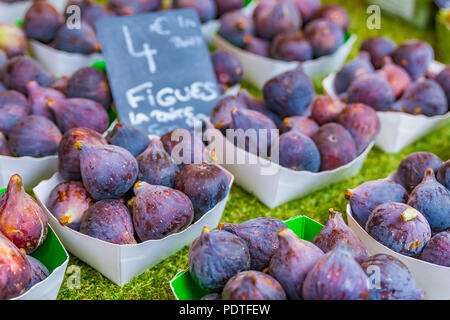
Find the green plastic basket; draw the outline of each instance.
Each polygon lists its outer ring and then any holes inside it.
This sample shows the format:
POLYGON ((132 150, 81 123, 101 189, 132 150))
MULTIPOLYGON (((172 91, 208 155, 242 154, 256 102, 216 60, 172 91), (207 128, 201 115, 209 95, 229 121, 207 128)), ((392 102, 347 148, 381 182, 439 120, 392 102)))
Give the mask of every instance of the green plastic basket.
MULTIPOLYGON (((176 299, 181 300, 199 300, 208 293, 208 292, 201 288, 193 279, 188 271, 184 271, 177 274, 174 279, 171 280, 170 285, 176 299)), ((317 234, 323 229, 323 225, 305 216, 299 216, 285 221, 286 225, 300 238, 311 242, 317 234)))

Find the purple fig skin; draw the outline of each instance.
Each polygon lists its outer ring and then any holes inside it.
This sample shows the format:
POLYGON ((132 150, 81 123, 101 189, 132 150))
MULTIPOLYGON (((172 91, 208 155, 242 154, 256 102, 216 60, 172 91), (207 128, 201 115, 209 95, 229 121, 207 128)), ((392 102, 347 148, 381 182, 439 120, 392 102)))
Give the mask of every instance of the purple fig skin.
POLYGON ((195 214, 194 220, 196 221, 212 209, 227 196, 229 189, 229 183, 228 178, 224 171, 217 166, 216 165, 203 163, 204 164, 191 164, 184 167, 175 177, 175 188, 187 195, 192 202, 194 208, 195 214))
POLYGON ((13 156, 12 152, 11 151, 7 140, 5 136, 1 131, 0 134, 0 155, 5 156, 13 156))
POLYGON ((428 168, 432 168, 436 173, 442 165, 442 160, 434 154, 429 152, 417 152, 409 155, 403 159, 398 168, 396 174, 396 178, 399 183, 403 185, 408 192, 411 192, 423 179, 425 172, 428 168))
POLYGON ((418 114, 423 114, 430 117, 440 115, 445 115, 448 111, 448 105, 447 98, 443 90, 436 81, 429 79, 420 79, 412 84, 399 100, 393 105, 394 110, 398 110, 415 115, 418 114))
POLYGON ((449 190, 450 190, 450 160, 447 160, 446 162, 442 164, 436 175, 438 182, 444 186, 449 190))
MULTIPOLYGON (((5 86, 0 82, 0 93, 1 93, 7 90, 5 86)), ((1 65, 0 67, 0 73, 1 71, 1 65)))
POLYGON ((101 47, 96 37, 95 31, 91 27, 90 25, 83 21, 80 22, 81 28, 69 29, 65 23, 59 28, 52 43, 53 46, 58 50, 59 50, 71 53, 87 54, 97 53, 101 51, 101 47))
POLYGON ((54 38, 57 31, 64 22, 62 14, 49 3, 46 1, 35 1, 33 5, 28 10, 25 15, 22 27, 29 39, 33 39, 45 43, 50 43, 54 38))
POLYGON ((82 98, 92 100, 102 105, 107 110, 109 110, 112 102, 112 98, 109 83, 105 74, 99 69, 92 67, 86 67, 79 70, 72 75, 68 81, 66 91, 67 98, 82 98))
POLYGON ((277 34, 284 33, 295 32, 299 30, 302 25, 302 19, 294 3, 290 0, 280 0, 278 1, 267 2, 267 4, 263 4, 254 14, 255 32, 261 38, 268 40, 272 40, 277 34))
POLYGON ((225 51, 221 50, 217 50, 211 55, 211 59, 213 64, 215 74, 217 79, 219 83, 224 85, 227 87, 231 87, 240 82, 241 82, 243 75, 243 67, 239 59, 235 55, 225 51))
POLYGON ((81 150, 80 155, 80 166, 83 183, 88 192, 94 200, 116 199, 122 196, 133 187, 138 175, 138 163, 131 153, 120 147, 109 145, 100 145, 96 146, 78 141, 74 144, 76 149, 81 150))
POLYGON ((0 232, 0 300, 10 299, 18 296, 24 293, 28 288, 31 281, 31 273, 30 266, 24 254, 0 232))
POLYGON ((14 124, 28 115, 28 111, 25 107, 18 105, 10 104, 0 108, 0 131, 8 135, 9 131, 14 124))
POLYGON ((384 58, 391 55, 393 53, 397 46, 393 41, 387 38, 383 37, 370 37, 365 40, 360 47, 360 51, 364 51, 369 53, 371 58, 371 62, 376 69, 382 68, 384 58))
POLYGON ((340 6, 331 4, 332 5, 325 5, 321 7, 317 10, 313 16, 313 19, 327 19, 331 21, 338 26, 345 32, 348 30, 350 23, 350 18, 348 13, 346 9, 340 6))
POLYGON ((391 57, 385 57, 383 61, 383 67, 377 72, 384 76, 388 82, 394 94, 395 98, 399 98, 411 85, 412 81, 408 73, 404 69, 397 65, 393 63, 391 57))
POLYGON ((280 165, 289 169, 297 171, 302 171, 319 172, 321 160, 319 151, 313 140, 309 137, 296 130, 293 130, 279 136, 279 152, 280 150, 279 161, 280 165))
POLYGON ((219 35, 232 44, 240 48, 243 48, 245 44, 244 40, 246 36, 250 36, 254 35, 254 24, 251 18, 239 11, 234 11, 227 13, 221 17, 220 22, 219 35))
POLYGON ((337 244, 342 241, 352 250, 354 259, 359 263, 360 263, 369 257, 368 252, 364 245, 352 230, 346 225, 341 213, 330 208, 328 220, 325 226, 313 240, 312 242, 325 253, 326 253, 334 249, 337 244))
POLYGON ((12 126, 8 134, 11 151, 15 156, 20 157, 26 156, 35 157, 43 157, 53 155, 57 153, 58 147, 62 137, 61 133, 54 123, 42 116, 31 115, 21 119, 12 126))
POLYGON ((272 257, 279 248, 278 231, 281 229, 285 229, 288 227, 281 221, 274 218, 256 218, 239 224, 223 223, 219 224, 219 229, 234 234, 244 241, 248 247, 251 259, 251 269, 260 271, 269 266, 272 257))
POLYGON ((0 206, 0 231, 23 252, 27 254, 32 252, 43 243, 46 237, 48 229, 47 221, 47 217, 37 202, 25 192, 21 177, 16 174, 11 177, 5 194, 2 198, 0 206))
MULTIPOLYGON (((0 23, 0 50, 2 50, 8 58, 12 58, 12 57, 25 54, 27 45, 26 38, 25 34, 20 28, 13 24, 0 23)), ((2 63, 0 63, 0 69, 2 69, 2 63)))
POLYGON ((49 99, 47 103, 48 106, 54 114, 58 126, 62 131, 64 133, 71 129, 76 128, 83 127, 91 129, 101 133, 105 132, 107 130, 109 123, 108 115, 103 106, 94 101, 82 98, 72 98, 68 99, 49 99))
MULTIPOLYGON (((6 53, 3 49, 0 48, 0 81, 1 79, 1 72, 3 68, 6 64, 8 60, 8 57, 6 53)), ((6 90, 6 88, 2 90, 0 88, 0 91, 2 91, 6 90)), ((0 83, 1 87, 2 86, 4 85, 0 83)))
MULTIPOLYGON (((272 138, 271 130, 275 130, 278 128, 271 119, 263 114, 257 111, 235 107, 231 112, 233 120, 231 127, 231 129, 237 130, 241 129, 243 133, 250 129, 256 130, 256 134, 252 136, 240 137, 238 136, 234 142, 238 148, 240 148, 257 155, 263 155, 261 154, 269 155, 271 148, 271 136, 272 138), (266 130, 266 142, 263 142, 260 137, 265 133, 259 130, 266 130)), ((235 131, 234 131, 234 133, 240 133, 235 131)))
POLYGON ((327 123, 336 122, 339 115, 345 108, 347 106, 339 101, 333 100, 330 96, 324 95, 317 95, 313 102, 311 113, 311 117, 317 124, 321 126, 327 123))
POLYGON ((313 49, 310 43, 299 33, 279 33, 274 39, 272 43, 270 52, 272 58, 285 61, 297 61, 302 62, 313 59, 313 49))
POLYGON ((49 99, 64 99, 65 95, 61 92, 57 90, 51 88, 47 88, 41 87, 37 82, 33 81, 27 84, 28 95, 31 108, 31 114, 45 117, 51 121, 55 121, 54 115, 51 110, 47 107, 47 103, 49 99))
POLYGON ((312 139, 316 144, 319 150, 321 157, 321 162, 320 171, 333 170, 353 161, 357 157, 355 140, 349 132, 341 125, 334 123, 328 123, 320 128, 317 133, 313 135, 312 139))
POLYGON ((30 266, 31 276, 31 280, 29 286, 29 288, 46 279, 49 275, 50 274, 48 270, 45 265, 43 265, 40 261, 36 259, 31 256, 26 256, 26 260, 27 259, 30 266))
POLYGON ((107 145, 107 141, 96 131, 86 128, 74 128, 65 133, 62 138, 58 148, 58 158, 59 172, 64 180, 81 180, 80 159, 80 151, 74 148, 74 144, 78 141, 92 145, 107 145))
POLYGON ((313 20, 306 25, 304 33, 306 38, 310 43, 313 49, 315 58, 329 55, 335 52, 344 42, 344 33, 342 29, 337 25, 331 21, 327 19, 320 18, 313 20))
POLYGON ((395 97, 393 92, 389 84, 385 78, 379 74, 375 73, 370 73, 361 75, 354 80, 350 85, 347 91, 347 103, 363 103, 373 108, 377 111, 387 111, 391 110, 395 97))
POLYGON ((59 79, 49 86, 49 87, 58 91, 64 94, 65 95, 66 93, 69 77, 65 75, 64 75, 59 78, 59 79))
POLYGON ((404 263, 392 256, 384 254, 378 254, 369 258, 360 264, 361 266, 369 278, 370 296, 370 300, 424 300, 425 296, 425 292, 419 287, 410 271, 404 263), (371 283, 371 276, 374 275, 374 270, 379 270, 379 274, 375 275, 379 280, 379 288, 376 287, 378 283, 371 283))
POLYGON ((268 58, 270 55, 270 51, 271 43, 268 41, 264 39, 259 38, 252 35, 246 35, 243 40, 244 42, 243 49, 253 54, 268 58))
POLYGON ((374 239, 394 251, 407 256, 415 256, 421 253, 426 244, 431 239, 431 231, 429 223, 423 215, 415 209, 408 205, 403 203, 388 202, 377 207, 371 214, 368 219, 365 229, 374 239))
POLYGON ((437 234, 431 238, 431 239, 427 244, 421 254, 420 257, 421 260, 447 267, 450 267, 450 231, 447 230, 437 234))
POLYGON ((353 257, 351 249, 341 242, 331 251, 327 253, 315 264, 306 277, 303 287, 303 298, 306 300, 369 300, 369 292, 368 279, 364 271, 359 265, 353 257))
POLYGON ((202 23, 214 19, 217 15, 217 8, 216 4, 214 0, 176 0, 174 4, 177 9, 189 8, 193 9, 197 12, 202 23))
POLYGON ((116 124, 112 130, 107 134, 106 139, 110 144, 114 145, 119 146, 127 150, 136 157, 146 150, 150 142, 148 135, 144 133, 144 132, 137 128, 130 127, 119 121, 116 124))
POLYGON ((209 227, 204 227, 202 234, 194 241, 189 250, 189 271, 192 277, 202 288, 212 292, 220 293, 229 279, 240 272, 245 271, 250 269, 250 255, 245 242, 235 235, 226 231, 218 230, 210 231, 209 227))
POLYGON ((295 4, 299 11, 303 21, 306 22, 310 21, 313 17, 314 15, 321 6, 320 0, 293 0, 294 4, 295 4))
POLYGON ((89 25, 95 30, 96 30, 96 22, 101 19, 107 17, 115 16, 114 12, 107 7, 108 6, 93 4, 91 4, 81 11, 82 13, 81 19, 89 25))
POLYGON ((108 1, 108 9, 115 13, 116 15, 121 16, 132 16, 142 12, 142 8, 139 0, 112 0, 108 1))
POLYGON ((411 193, 407 204, 414 208, 424 215, 428 221, 432 230, 434 233, 444 231, 450 228, 450 191, 438 182, 436 180, 434 170, 430 168, 425 171, 424 178, 420 184, 416 186, 411 193))
POLYGON ((273 256, 270 263, 269 272, 283 287, 288 298, 292 300, 299 300, 303 298, 302 288, 307 275, 313 267, 324 255, 321 249, 309 242, 300 239, 289 229, 283 229, 278 232, 279 242, 279 248, 273 256))
POLYGON ((379 134, 381 125, 378 117, 373 108, 363 104, 358 103, 354 104, 349 104, 341 113, 338 117, 338 123, 348 130, 355 140, 356 146, 356 152, 358 155, 362 153, 379 134))
POLYGON ((272 277, 264 273, 257 271, 244 271, 232 277, 226 284, 222 293, 222 300, 287 300, 286 294, 280 284, 272 277))
POLYGON ((137 182, 134 188, 135 196, 132 207, 133 215, 133 221, 135 228, 137 234, 142 241, 162 239, 172 234, 180 232, 188 227, 192 223, 194 216, 194 209, 191 201, 186 195, 179 191, 168 187, 152 185, 144 182, 137 182))
POLYGON ((91 206, 86 212, 82 220, 80 228, 80 232, 89 236, 95 238, 111 243, 120 245, 133 244, 137 243, 133 236, 134 232, 131 216, 125 205, 120 200, 102 200, 91 206))
POLYGON ((357 58, 351 61, 344 66, 336 75, 334 83, 335 90, 339 94, 346 92, 349 87, 353 81, 361 75, 373 73, 374 69, 370 61, 370 55, 366 52, 362 51, 357 58))
POLYGON ((7 105, 14 104, 12 105, 17 105, 25 108, 26 110, 31 111, 31 108, 29 102, 25 96, 21 93, 17 91, 13 90, 6 90, 2 92, 0 92, 0 108, 2 108, 7 105))
POLYGON ((208 294, 201 298, 201 300, 222 300, 222 298, 221 294, 217 293, 210 293, 212 294, 208 294))
POLYGON ((179 170, 178 166, 174 162, 170 156, 165 150, 163 145, 159 139, 152 139, 149 145, 145 151, 137 157, 139 168, 138 180, 154 185, 158 185, 173 188, 174 185, 175 175, 179 170))
POLYGON ((446 95, 449 106, 450 106, 450 66, 447 66, 443 71, 438 74, 435 80, 437 81, 444 91, 446 95))
POLYGON ((244 0, 215 0, 219 17, 223 15, 228 12, 238 10, 244 7, 244 0))
POLYGON ((389 202, 406 203, 409 196, 405 188, 401 185, 389 179, 380 179, 366 182, 353 189, 348 189, 345 193, 346 200, 349 200, 354 218, 364 228, 371 213, 375 208, 382 204, 389 202))
POLYGON ((292 117, 284 118, 281 125, 279 126, 280 134, 286 133, 292 130, 295 130, 309 137, 311 137, 318 131, 320 127, 315 121, 310 118, 301 116, 294 116, 292 117))
POLYGON ((394 62, 404 68, 408 72, 410 76, 413 81, 425 76, 430 64, 434 58, 434 51, 432 47, 427 43, 423 41, 416 40, 412 40, 404 43, 398 46, 391 55, 394 62))
POLYGON ((8 89, 18 91, 23 94, 26 95, 28 91, 27 88, 27 84, 31 81, 36 81, 41 87, 49 87, 54 81, 54 77, 46 72, 38 62, 29 57, 22 56, 18 56, 9 60, 3 70, 3 82, 8 89))
POLYGON ((74 230, 79 231, 82 220, 87 210, 94 204, 94 200, 89 195, 81 182, 76 181, 62 182, 53 189, 48 198, 46 205, 49 210, 55 217, 59 221, 61 225, 66 226, 74 230))
POLYGON ((248 109, 259 112, 263 114, 269 118, 278 126, 281 124, 282 120, 281 120, 280 116, 270 110, 267 106, 263 99, 257 98, 251 95, 248 91, 244 89, 240 89, 237 97, 243 102, 248 109))
POLYGON ((279 75, 270 80, 264 85, 263 92, 264 99, 270 109, 284 118, 292 116, 308 116, 310 113, 310 106, 315 96, 314 87, 309 77, 299 68, 279 75))
POLYGON ((214 125, 216 129, 223 130, 223 131, 227 129, 231 128, 232 123, 233 119, 230 111, 236 107, 242 108, 246 108, 247 106, 242 99, 238 99, 237 97, 231 96, 226 97, 222 98, 214 108, 210 116, 210 122, 214 125))

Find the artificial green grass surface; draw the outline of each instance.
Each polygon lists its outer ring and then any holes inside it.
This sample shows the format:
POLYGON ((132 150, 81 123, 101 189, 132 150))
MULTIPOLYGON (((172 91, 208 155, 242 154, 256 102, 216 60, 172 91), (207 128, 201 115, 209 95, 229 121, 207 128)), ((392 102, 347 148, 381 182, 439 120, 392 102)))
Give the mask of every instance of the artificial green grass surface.
MULTIPOLYGON (((450 159, 450 125, 447 126, 430 134, 407 148, 397 155, 389 155, 376 148, 372 150, 360 173, 356 176, 309 195, 301 199, 292 201, 273 210, 267 208, 255 198, 237 186, 233 186, 230 197, 222 221, 237 223, 258 217, 269 216, 284 220, 297 215, 306 215, 322 223, 326 223, 329 207, 345 212, 346 202, 344 195, 346 189, 355 187, 366 181, 385 177, 395 170, 400 162, 406 155, 418 151, 427 151, 435 153, 443 160, 450 159)), ((67 285, 67 276, 60 289, 59 299, 174 299, 168 282, 175 276, 178 271, 188 269, 188 246, 182 250, 150 270, 135 278, 129 283, 122 287, 116 285, 102 275, 71 255, 69 265, 76 265, 81 267, 81 288, 69 289, 67 285)), ((382 13, 381 30, 368 30, 366 26, 367 13, 365 1, 359 0, 322 0, 322 3, 334 3, 339 4, 347 8, 351 15, 352 21, 350 32, 358 35, 358 41, 349 59, 356 57, 361 41, 367 37, 377 35, 383 35, 391 38, 399 43, 409 39, 416 38, 428 41, 431 45, 435 45, 435 29, 419 30, 397 18, 382 13)))

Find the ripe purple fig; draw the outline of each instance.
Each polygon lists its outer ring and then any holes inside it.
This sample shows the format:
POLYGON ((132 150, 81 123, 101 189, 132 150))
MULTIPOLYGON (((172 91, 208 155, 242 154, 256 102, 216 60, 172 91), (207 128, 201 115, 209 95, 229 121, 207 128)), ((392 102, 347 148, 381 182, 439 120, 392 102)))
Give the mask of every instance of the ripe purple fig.
POLYGON ((0 132, 8 134, 13 125, 28 115, 28 111, 26 107, 20 105, 10 104, 0 108, 0 132))
POLYGON ((194 216, 194 209, 190 200, 185 194, 177 190, 162 186, 151 185, 144 182, 138 182, 135 186, 134 191, 136 195, 132 205, 133 217, 134 226, 137 234, 142 241, 162 239, 172 234, 180 232, 185 229, 192 223, 194 216))
POLYGON ((262 270, 268 266, 272 257, 278 249, 279 245, 278 234, 278 230, 287 228, 283 222, 274 218, 256 218, 239 224, 223 223, 219 224, 219 229, 225 231, 235 234, 247 244, 251 259, 251 270, 262 270))
POLYGON ((383 66, 378 72, 385 77, 391 87, 395 97, 396 98, 400 97, 410 86, 412 82, 410 77, 408 73, 404 69, 397 65, 393 63, 391 57, 385 57, 383 61, 383 66))
POLYGON ((71 29, 64 23, 58 30, 52 43, 57 50, 65 51, 71 53, 88 54, 97 53, 101 51, 101 47, 96 37, 95 31, 93 29, 90 25, 83 21, 81 21, 80 28, 75 28, 71 29))
POLYGON ((202 136, 197 137, 197 136, 193 130, 181 129, 175 129, 165 134, 161 137, 161 141, 163 144, 165 149, 170 155, 176 164, 182 167, 188 164, 198 164, 204 161, 209 161, 215 156, 209 154, 202 140, 202 136))
POLYGON ((341 213, 330 208, 328 220, 324 228, 317 235, 312 242, 317 246, 325 253, 331 251, 339 242, 343 242, 352 250, 355 260, 359 263, 368 258, 368 252, 364 245, 352 230, 346 225, 341 213))
POLYGON ((307 117, 301 116, 294 116, 292 117, 288 117, 283 119, 282 124, 279 126, 280 134, 286 133, 292 130, 295 130, 311 138, 320 128, 318 124, 313 120, 307 117))
POLYGON ((302 289, 305 278, 308 273, 324 254, 321 249, 320 249, 311 243, 300 239, 289 229, 283 229, 278 232, 279 242, 279 248, 273 256, 270 263, 269 272, 283 287, 288 298, 292 300, 299 300, 303 298, 302 289))
POLYGON ((102 136, 102 135, 95 131, 87 128, 74 128, 65 133, 62 138, 58 148, 58 157, 59 171, 62 177, 66 180, 81 180, 80 161, 80 151, 74 148, 74 144, 78 141, 92 145, 107 145, 107 141, 102 136))
POLYGON ((336 75, 334 82, 334 87, 338 94, 346 92, 352 82, 360 76, 366 74, 374 73, 374 69, 370 61, 370 55, 364 51, 359 54, 357 58, 347 63, 336 75))
POLYGON ((29 8, 24 17, 22 27, 29 39, 33 39, 45 43, 50 43, 54 38, 57 31, 64 22, 62 14, 47 1, 35 1, 33 5, 29 8))
POLYGON ((449 190, 450 190, 450 160, 447 160, 446 162, 442 164, 442 165, 439 169, 436 175, 438 181, 449 190))
POLYGON ((315 58, 329 55, 334 53, 344 42, 344 32, 341 27, 336 24, 330 20, 321 18, 310 21, 305 28, 305 37, 310 43, 313 49, 315 58))
POLYGON ((438 182, 436 181, 434 169, 428 168, 421 183, 414 188, 409 197, 408 204, 423 214, 428 221, 433 232, 440 232, 450 228, 450 191, 438 182))
POLYGON ((64 94, 57 90, 50 88, 45 88, 40 86, 36 81, 32 81, 27 84, 28 95, 31 107, 31 113, 34 115, 39 115, 47 118, 52 121, 55 121, 52 111, 48 108, 47 103, 49 99, 63 99, 65 98, 64 94))
POLYGON ((316 12, 318 11, 321 6, 321 1, 319 0, 293 0, 294 4, 295 4, 299 11, 303 21, 307 22, 311 20, 316 12))
POLYGON ((201 22, 205 22, 214 19, 217 15, 217 9, 216 4, 214 0, 176 0, 174 3, 175 8, 179 9, 188 8, 195 10, 199 16, 201 22))
POLYGON ((215 74, 217 79, 219 83, 224 85, 227 87, 231 87, 235 85, 241 81, 243 76, 243 67, 239 59, 235 55, 223 50, 217 50, 211 55, 211 59, 213 64, 215 74))
POLYGON ((95 101, 82 98, 60 99, 51 98, 47 102, 48 107, 52 110, 59 128, 65 133, 70 129, 82 127, 92 129, 102 134, 108 128, 109 122, 108 115, 103 107, 95 101))
POLYGON ((437 234, 431 238, 431 239, 427 244, 421 254, 420 257, 421 260, 447 267, 450 267, 450 231, 448 230, 437 234))
POLYGON ((320 167, 321 160, 319 151, 315 143, 311 138, 296 130, 293 130, 283 134, 279 138, 279 152, 280 150, 279 161, 280 165, 289 169, 297 171, 303 171, 318 172, 320 167))
MULTIPOLYGON (((270 110, 266 104, 263 99, 257 98, 251 95, 248 91, 244 89, 240 89, 238 93, 237 98, 243 102, 248 109, 259 112, 263 114, 272 120, 276 125, 280 125, 281 124, 281 120, 280 116, 270 110)), ((239 107, 241 107, 240 104, 239 107)))
POLYGON ((331 21, 340 27, 345 32, 348 30, 350 22, 350 18, 348 13, 346 9, 337 5, 331 4, 329 5, 324 5, 318 9, 315 13, 312 18, 315 19, 319 19, 323 18, 331 21))
POLYGON ((178 167, 170 156, 165 150, 163 145, 159 139, 153 138, 150 142, 146 150, 137 157, 139 168, 138 180, 154 185, 158 185, 173 188, 175 178, 175 174, 179 171, 178 167))
POLYGON ((94 200, 89 195, 81 182, 75 181, 59 183, 52 191, 49 196, 46 205, 49 210, 55 217, 59 221, 61 225, 66 226, 74 230, 79 231, 81 222, 87 210, 94 204, 94 200))
POLYGON ((371 61, 373 65, 376 69, 380 69, 383 65, 383 61, 385 57, 390 56, 397 46, 393 41, 387 38, 383 37, 370 37, 365 40, 360 47, 360 51, 367 51, 370 55, 371 61))
POLYGON ((23 31, 18 27, 12 24, 8 24, 0 23, 0 48, 6 55, 6 56, 10 58, 16 56, 25 54, 26 49, 26 37, 23 31))
POLYGON ((315 122, 321 126, 327 123, 336 122, 338 117, 341 112, 345 109, 346 105, 337 100, 333 100, 330 96, 326 95, 317 95, 313 102, 311 113, 311 117, 315 122))
POLYGON ((219 35, 232 44, 240 48, 244 47, 245 43, 244 39, 248 36, 252 36, 254 33, 254 25, 252 19, 246 15, 239 11, 233 11, 228 13, 227 13, 221 17, 220 22, 219 35))
POLYGON ((286 295, 280 284, 272 277, 264 273, 257 271, 243 271, 232 277, 226 284, 221 295, 223 300, 287 300, 286 295))
POLYGON ((270 50, 271 44, 268 40, 262 39, 252 35, 246 35, 243 40, 244 44, 243 49, 244 49, 249 52, 263 57, 269 57, 270 55, 270 50))
POLYGON ((5 156, 13 156, 12 152, 11 151, 7 140, 5 136, 1 131, 0 134, 0 155, 5 156))
POLYGON ((21 119, 13 125, 8 133, 10 147, 13 154, 18 157, 26 156, 37 157, 43 157, 53 155, 57 153, 58 147, 62 137, 61 133, 54 123, 44 117, 35 115, 30 115, 21 119))
POLYGON ((231 11, 239 10, 240 9, 244 7, 245 1, 243 0, 215 0, 216 6, 217 6, 218 16, 222 16, 222 15, 231 11))
POLYGON ((394 251, 407 256, 415 256, 421 253, 426 244, 431 239, 431 231, 429 223, 421 213, 409 205, 402 203, 388 202, 377 207, 371 214, 368 219, 365 229, 373 238, 394 251))
POLYGON ((230 111, 236 107, 243 108, 247 107, 243 100, 233 96, 228 96, 223 98, 222 98, 214 108, 211 113, 210 118, 211 123, 215 126, 215 128, 223 131, 224 133, 226 129, 232 128, 231 127, 233 119, 230 111))
POLYGON ((131 153, 120 147, 109 145, 94 145, 80 141, 75 142, 75 148, 81 150, 80 155, 80 166, 83 183, 87 191, 95 200, 116 199, 122 196, 132 188, 137 178, 138 172, 138 163, 131 153))
POLYGON ((298 33, 281 33, 276 36, 273 41, 271 47, 270 53, 272 58, 280 60, 289 61, 297 61, 302 62, 313 59, 313 49, 310 43, 305 39, 301 33, 297 32, 298 33))
POLYGON ((48 277, 50 273, 44 264, 43 264, 38 260, 32 257, 27 255, 26 258, 27 259, 30 266, 31 276, 31 281, 29 285, 29 288, 44 280, 48 277))
POLYGON ((0 232, 0 300, 10 299, 18 296, 24 293, 28 288, 31 281, 31 273, 30 266, 24 254, 0 232))
POLYGON ((427 43, 423 41, 415 40, 410 40, 398 46, 391 55, 395 63, 401 66, 408 72, 411 77, 413 81, 425 76, 430 64, 434 58, 434 51, 432 47, 427 43))
POLYGON ((241 271, 245 271, 250 269, 250 255, 247 246, 243 240, 231 233, 220 230, 215 230, 211 231, 206 225, 203 230, 202 234, 194 241, 189 250, 189 271, 193 279, 203 288, 211 292, 221 292, 228 280, 241 271))
POLYGON ((118 121, 112 130, 107 134, 106 139, 110 144, 118 146, 123 148, 127 150, 131 153, 136 157, 142 153, 148 146, 150 142, 149 136, 140 129, 128 126, 123 123, 118 121))
POLYGON ((396 179, 399 183, 403 185, 408 192, 411 192, 423 179, 425 172, 428 168, 432 168, 436 173, 442 165, 442 160, 434 154, 429 152, 417 152, 409 155, 403 159, 398 168, 396 174, 396 179))
POLYGON ((121 245, 132 244, 136 244, 136 240, 134 238, 134 231, 131 216, 125 205, 120 200, 102 200, 91 206, 85 213, 80 226, 80 232, 89 236, 95 238, 111 243, 121 245))
POLYGON ((4 196, 2 196, 0 206, 0 231, 23 252, 27 254, 32 252, 43 243, 46 237, 48 228, 47 221, 47 217, 37 202, 29 195, 25 192, 21 177, 15 173, 11 178, 4 196))
POLYGON ((341 242, 337 244, 333 250, 325 254, 313 267, 306 277, 303 287, 303 298, 306 300, 369 300, 369 292, 368 279, 364 271, 353 257, 351 249, 341 242))

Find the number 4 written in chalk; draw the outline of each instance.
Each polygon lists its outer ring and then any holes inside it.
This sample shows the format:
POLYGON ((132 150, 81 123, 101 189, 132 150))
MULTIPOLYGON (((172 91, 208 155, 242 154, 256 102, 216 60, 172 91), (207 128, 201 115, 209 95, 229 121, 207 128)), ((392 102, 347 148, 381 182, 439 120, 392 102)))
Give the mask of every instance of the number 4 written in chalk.
POLYGON ((145 57, 147 60, 149 68, 150 73, 155 73, 156 71, 156 65, 155 61, 154 56, 158 54, 158 51, 154 49, 151 49, 149 45, 146 43, 143 44, 143 51, 139 52, 135 51, 129 30, 127 26, 123 26, 123 31, 128 51, 130 55, 136 57, 140 58, 145 57))

